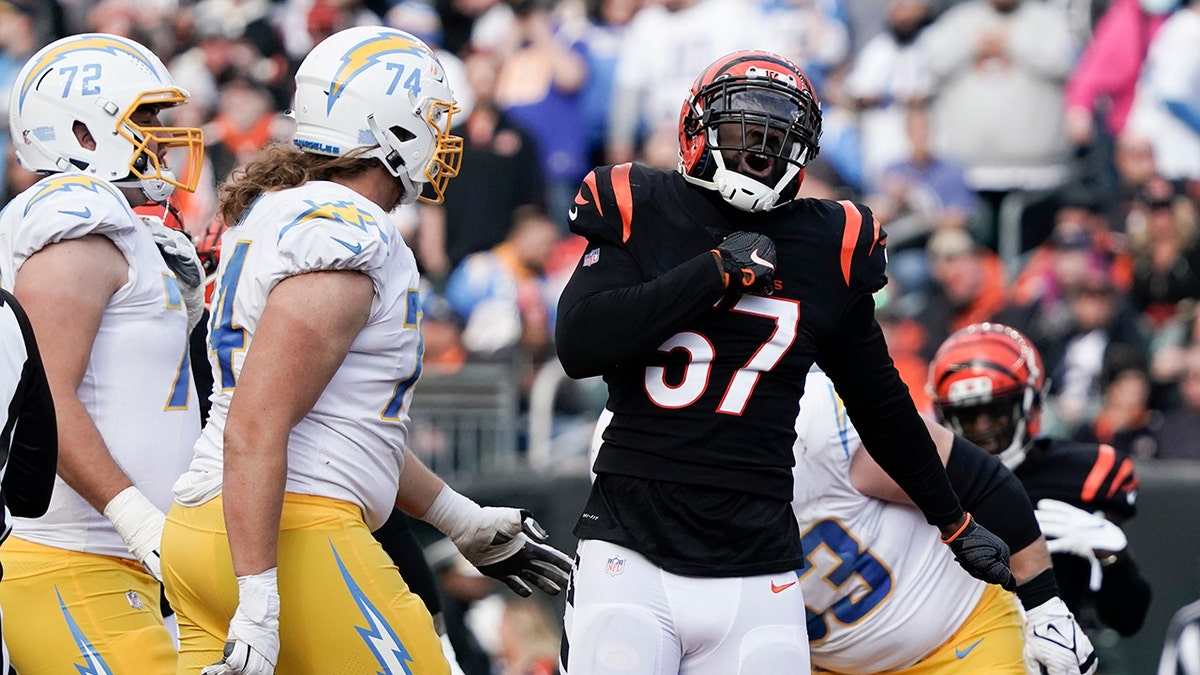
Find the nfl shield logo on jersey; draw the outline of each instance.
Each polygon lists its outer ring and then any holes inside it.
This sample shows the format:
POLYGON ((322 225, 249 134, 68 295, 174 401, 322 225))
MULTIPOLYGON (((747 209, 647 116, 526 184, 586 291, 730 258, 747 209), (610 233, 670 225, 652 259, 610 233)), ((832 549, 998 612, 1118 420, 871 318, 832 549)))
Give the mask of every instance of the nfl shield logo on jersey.
POLYGON ((607 559, 605 571, 609 576, 616 576, 622 574, 625 563, 625 560, 615 556, 607 559))
POLYGON ((126 594, 127 600, 132 608, 136 610, 139 610, 143 608, 143 604, 138 594, 134 590, 129 590, 126 594))
POLYGON ((599 262, 600 256, 600 250, 597 248, 586 253, 583 259, 582 266, 584 267, 588 267, 599 262))

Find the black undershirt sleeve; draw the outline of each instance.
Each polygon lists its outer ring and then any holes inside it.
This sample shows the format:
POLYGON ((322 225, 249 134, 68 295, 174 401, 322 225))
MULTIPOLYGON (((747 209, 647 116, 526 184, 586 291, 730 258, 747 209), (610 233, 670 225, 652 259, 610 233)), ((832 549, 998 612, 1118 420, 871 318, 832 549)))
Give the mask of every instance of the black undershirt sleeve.
POLYGON ((705 251, 655 279, 643 283, 640 269, 627 251, 615 245, 589 240, 588 251, 598 250, 599 262, 590 268, 577 267, 560 298, 556 331, 556 343, 559 359, 569 377, 580 378, 601 375, 617 367, 639 364, 669 337, 716 303, 726 293, 719 265, 711 252, 705 251))
POLYGON ((873 300, 868 294, 854 300, 843 315, 841 330, 824 345, 816 362, 830 377, 870 455, 924 513, 928 522, 940 527, 955 523, 964 514, 929 433, 892 361, 881 329, 875 320, 873 300))
POLYGON ((55 481, 58 453, 56 416, 49 386, 31 326, 25 313, 9 294, 3 302, 11 307, 22 330, 27 358, 14 402, 20 401, 10 416, 16 421, 11 442, 8 462, 1 490, 12 515, 32 518, 44 515, 49 505, 55 481))
POLYGON ((390 517, 373 535, 398 568, 401 576, 410 589, 422 600, 430 614, 435 616, 442 611, 441 602, 436 583, 431 569, 425 558, 422 547, 413 533, 409 516, 399 509, 394 509, 390 517))
POLYGON ((1005 542, 1013 553, 1019 551, 1038 539, 1041 535, 1032 504, 1021 482, 1000 460, 966 439, 956 436, 946 466, 947 474, 964 507, 978 522, 1005 542))
POLYGON ((1102 568, 1103 579, 1095 601, 1097 614, 1102 621, 1124 636, 1134 635, 1143 625, 1152 597, 1151 587, 1145 578, 1141 575, 1136 563, 1127 550, 1118 553, 1115 562, 1102 568))

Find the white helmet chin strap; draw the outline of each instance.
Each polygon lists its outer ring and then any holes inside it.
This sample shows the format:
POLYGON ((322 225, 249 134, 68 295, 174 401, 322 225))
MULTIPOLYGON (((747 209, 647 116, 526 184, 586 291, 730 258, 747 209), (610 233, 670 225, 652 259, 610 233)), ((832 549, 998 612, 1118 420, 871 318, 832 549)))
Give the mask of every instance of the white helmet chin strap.
MULTIPOLYGON (((721 151, 708 151, 716 166, 711 182, 694 179, 690 181, 715 190, 729 203, 740 210, 751 212, 762 212, 772 210, 779 203, 782 190, 796 177, 806 159, 804 151, 800 151, 799 164, 788 162, 786 170, 778 182, 772 187, 756 179, 726 167, 721 151)), ((710 131, 710 145, 716 145, 715 131, 710 131)), ((780 158, 774 161, 785 161, 780 158)))
MULTIPOLYGON (((157 178, 141 179, 132 176, 120 181, 114 181, 113 184, 122 188, 139 188, 150 202, 164 202, 174 193, 175 185, 162 179, 157 178)), ((174 174, 169 170, 164 168, 160 172, 166 177, 174 180, 174 174)))
POLYGON ((1027 450, 1025 440, 1025 432, 1026 422, 1023 420, 1015 426, 1013 439, 1009 447, 999 453, 997 456, 1004 465, 1010 470, 1014 470, 1023 462, 1027 455, 1027 450))
POLYGON ((399 179, 404 189, 404 193, 401 201, 401 205, 409 205, 415 203, 420 196, 423 183, 415 182, 410 176, 399 147, 395 147, 398 141, 390 131, 386 131, 381 128, 373 115, 368 115, 367 120, 368 126, 379 145, 367 154, 381 161, 390 174, 399 179), (395 161, 389 161, 394 155, 395 161))

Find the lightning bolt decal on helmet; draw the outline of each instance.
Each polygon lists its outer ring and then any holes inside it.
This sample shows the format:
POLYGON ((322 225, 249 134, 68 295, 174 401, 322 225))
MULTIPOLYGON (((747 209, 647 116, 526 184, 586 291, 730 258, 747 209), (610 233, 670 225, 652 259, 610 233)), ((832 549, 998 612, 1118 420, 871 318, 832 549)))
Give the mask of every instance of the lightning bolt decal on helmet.
POLYGON ((404 203, 415 202, 426 184, 434 194, 420 199, 434 203, 442 201, 447 182, 458 173, 462 150, 462 139, 449 133, 451 118, 457 112, 453 92, 440 63, 428 46, 409 33, 388 27, 365 26, 343 30, 321 42, 306 57, 297 72, 295 102, 292 113, 297 124, 293 142, 303 152, 340 157, 356 151, 379 160, 392 175, 400 179, 405 189, 404 203))
POLYGON ((20 165, 31 171, 50 173, 76 171, 113 183, 134 183, 153 201, 164 201, 176 187, 194 192, 200 173, 204 149, 201 129, 194 128, 140 125, 131 118, 141 106, 171 107, 185 102, 189 94, 175 83, 162 61, 144 46, 118 35, 94 33, 70 36, 51 43, 34 54, 23 66, 10 93, 10 129, 20 165), (187 154, 185 173, 181 179, 161 160, 159 152, 181 147, 187 154), (80 145, 73 128, 77 121, 85 125, 96 143, 93 150, 80 145))

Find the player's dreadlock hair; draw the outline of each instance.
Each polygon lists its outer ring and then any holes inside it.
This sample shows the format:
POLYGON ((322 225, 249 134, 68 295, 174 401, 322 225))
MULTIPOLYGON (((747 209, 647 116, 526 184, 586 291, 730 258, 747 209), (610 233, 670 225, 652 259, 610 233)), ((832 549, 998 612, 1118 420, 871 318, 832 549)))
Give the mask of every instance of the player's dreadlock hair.
POLYGON ((310 181, 325 181, 336 177, 357 175, 379 165, 379 160, 356 153, 335 157, 303 152, 289 144, 275 143, 268 146, 243 168, 236 171, 219 189, 218 215, 221 221, 230 226, 236 224, 253 201, 264 192, 277 191, 297 186, 310 181))

